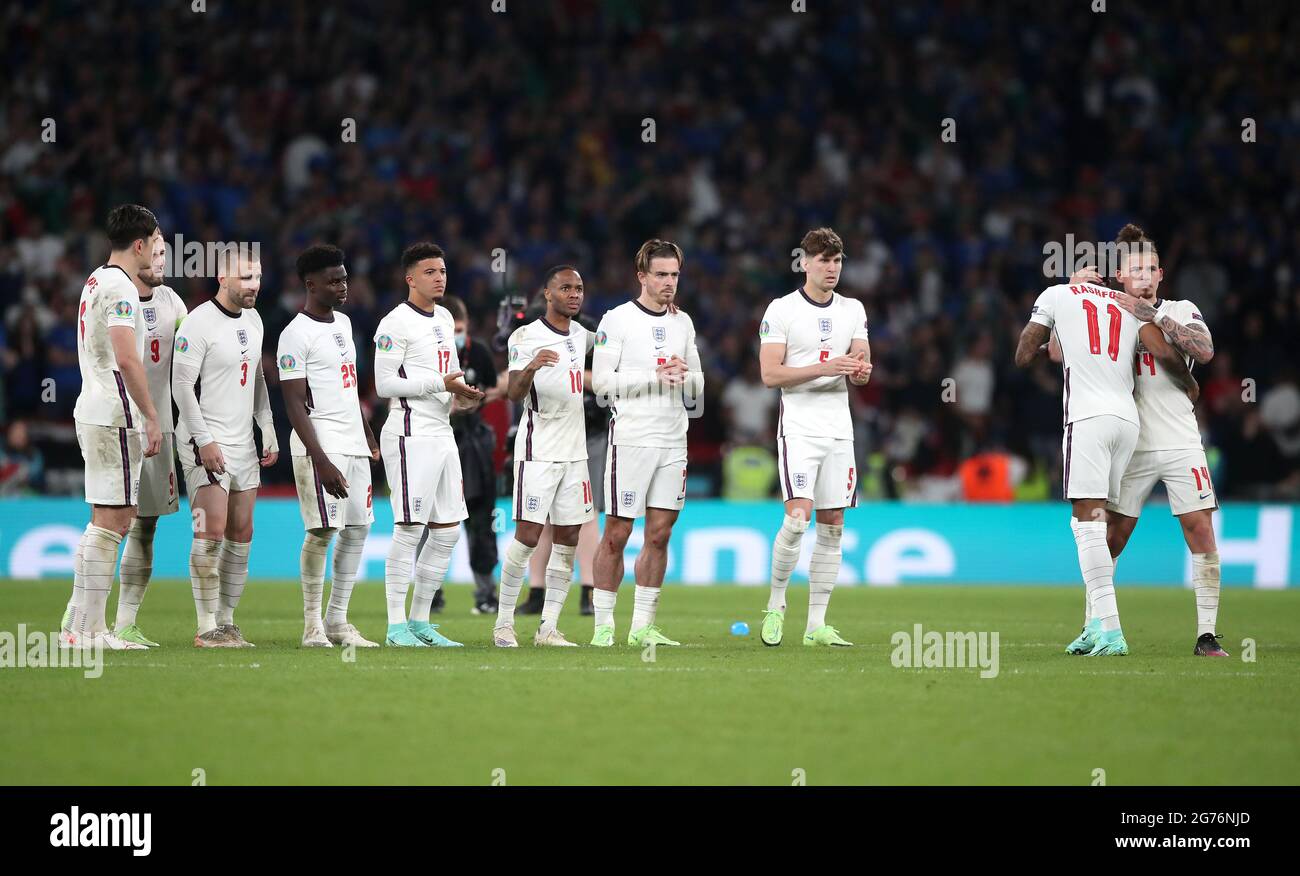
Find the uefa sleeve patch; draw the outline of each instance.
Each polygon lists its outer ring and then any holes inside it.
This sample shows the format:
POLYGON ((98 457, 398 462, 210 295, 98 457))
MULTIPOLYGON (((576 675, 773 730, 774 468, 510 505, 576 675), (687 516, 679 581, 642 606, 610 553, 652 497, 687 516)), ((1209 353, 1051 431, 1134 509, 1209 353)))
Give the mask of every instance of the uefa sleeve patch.
POLYGON ((183 336, 177 336, 174 348, 177 352, 184 353, 188 350, 188 340, 183 336))
POLYGON ((119 317, 129 317, 132 315, 133 311, 132 305, 127 301, 120 301, 115 305, 114 312, 119 317))
POLYGON ((763 320, 760 325, 759 332, 760 337, 767 337, 770 333, 770 325, 768 320, 763 320))
POLYGON ((595 342, 596 346, 606 346, 608 338, 607 334, 603 329, 597 333, 595 342))
POLYGON ((279 366, 281 371, 291 371, 295 369, 296 365, 296 359, 290 354, 286 353, 279 358, 279 366))
POLYGON ((376 340, 376 347, 378 351, 385 352, 390 351, 393 347, 393 342, 391 336, 384 334, 386 335, 380 335, 376 340))

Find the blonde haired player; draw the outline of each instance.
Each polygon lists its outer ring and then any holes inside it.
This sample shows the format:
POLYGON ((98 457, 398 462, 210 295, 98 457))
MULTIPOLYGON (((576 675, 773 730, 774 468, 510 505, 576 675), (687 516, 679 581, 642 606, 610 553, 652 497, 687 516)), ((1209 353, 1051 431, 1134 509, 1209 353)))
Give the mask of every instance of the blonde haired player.
POLYGON ((606 514, 603 535, 594 560, 594 590, 595 628, 591 645, 606 647, 614 645, 614 612, 618 587, 624 575, 624 550, 637 517, 645 516, 644 542, 635 566, 636 594, 628 645, 678 645, 655 625, 658 601, 666 566, 668 541, 685 499, 687 470, 687 431, 690 413, 698 411, 705 381, 690 317, 674 305, 683 259, 681 249, 673 242, 655 239, 643 243, 635 259, 640 292, 637 298, 606 312, 598 327, 593 356, 593 388, 598 401, 611 406, 606 465, 606 514))
POLYGON ((346 617, 366 538, 373 520, 371 462, 379 460, 379 448, 361 409, 357 368, 358 359, 349 318, 337 309, 347 301, 348 284, 343 251, 336 246, 320 244, 306 248, 299 256, 295 267, 307 293, 303 310, 282 330, 277 347, 278 374, 292 430, 290 445, 296 488, 306 531, 300 561, 304 608, 303 647, 373 646, 346 617), (321 614, 327 553, 337 533, 329 604, 323 619, 321 614))
POLYGON ((543 281, 546 314, 512 332, 508 343, 509 399, 524 406, 513 449, 516 468, 513 501, 515 531, 502 563, 498 612, 493 638, 497 647, 517 647, 513 616, 527 566, 549 518, 552 525, 552 543, 545 573, 546 588, 541 620, 533 644, 544 646, 572 646, 556 626, 570 586, 580 529, 595 516, 588 468, 583 397, 585 359, 595 340, 575 318, 582 307, 585 292, 582 277, 574 267, 563 265, 550 269, 543 281))
POLYGON ((142 360, 145 336, 135 278, 143 275, 147 284, 155 280, 153 255, 161 234, 155 215, 145 207, 128 204, 115 207, 108 216, 107 233, 112 249, 108 262, 93 272, 82 289, 78 312, 78 357, 82 386, 73 411, 77 435, 85 466, 85 499, 91 506, 91 521, 83 533, 74 560, 74 585, 72 609, 60 634, 61 646, 137 651, 147 646, 120 638, 107 629, 105 611, 120 544, 137 512, 141 460, 158 454, 162 433, 142 360))
POLYGON ((799 558, 803 536, 816 510, 816 536, 809 573, 809 608, 803 643, 809 646, 850 646, 824 618, 842 561, 841 543, 845 507, 856 507, 857 477, 846 378, 858 386, 868 382, 872 371, 866 314, 861 302, 835 292, 843 262, 844 242, 831 228, 809 230, 801 241, 800 265, 806 276, 804 286, 770 303, 760 326, 760 367, 764 385, 782 389, 777 432, 778 476, 786 509, 781 526, 773 545, 769 599, 760 636, 765 645, 776 646, 782 642, 788 582, 799 558))
POLYGON ((1049 338, 1054 334, 1063 358, 1063 493, 1072 505, 1071 525, 1095 631, 1089 638, 1089 656, 1122 656, 1130 652, 1121 627, 1113 580, 1114 565, 1106 540, 1106 505, 1118 501, 1121 480, 1138 440, 1139 420, 1134 397, 1134 358, 1139 340, 1185 392, 1195 395, 1198 390, 1178 352, 1166 343, 1158 327, 1142 322, 1120 306, 1119 293, 1090 283, 1052 285, 1040 294, 1019 340, 1014 362, 1025 369, 1047 352, 1049 338))
POLYGON ((461 373, 455 342, 455 323, 451 312, 439 303, 446 295, 447 273, 444 250, 428 242, 412 244, 403 252, 402 263, 409 296, 380 321, 375 334, 375 379, 378 396, 392 400, 381 433, 381 449, 391 497, 395 527, 384 567, 388 622, 385 645, 396 647, 457 647, 461 644, 444 636, 430 620, 431 607, 446 574, 463 520, 467 517, 460 460, 450 422, 454 398, 481 399, 484 393, 460 381, 461 373), (415 591, 408 616, 405 603, 414 565, 415 591))
POLYGON ((261 361, 264 333, 261 317, 255 309, 263 268, 254 253, 232 246, 221 251, 216 295, 187 315, 176 331, 172 391, 181 417, 176 430, 181 447, 181 462, 194 519, 190 569, 197 627, 194 642, 195 647, 252 647, 233 620, 247 580, 254 505, 260 483, 260 468, 275 464, 278 448, 261 361), (254 423, 262 435, 263 450, 259 460, 254 439, 254 423))
MULTIPOLYGON (((1136 526, 1143 505, 1157 481, 1165 483, 1171 512, 1178 520, 1191 556, 1193 585, 1197 612, 1197 639, 1192 653, 1196 656, 1229 656, 1219 644, 1216 632, 1220 592, 1220 561, 1211 517, 1218 505, 1192 402, 1178 380, 1157 364, 1154 355, 1139 346, 1135 397, 1140 421, 1138 443, 1122 479, 1118 501, 1108 503, 1107 541, 1112 557, 1117 560, 1136 526)), ((1122 260, 1116 275, 1126 293, 1116 298, 1121 308, 1160 328, 1166 340, 1186 357, 1186 368, 1209 363, 1215 353, 1211 333, 1196 305, 1188 300, 1159 300, 1158 293, 1163 274, 1155 244, 1137 225, 1128 224, 1117 235, 1122 260)), ((1070 653, 1082 653, 1095 632, 1090 601, 1085 606, 1085 629, 1079 638, 1066 649, 1070 653)), ((1099 273, 1089 266, 1075 273, 1070 282, 1101 283, 1099 273)))

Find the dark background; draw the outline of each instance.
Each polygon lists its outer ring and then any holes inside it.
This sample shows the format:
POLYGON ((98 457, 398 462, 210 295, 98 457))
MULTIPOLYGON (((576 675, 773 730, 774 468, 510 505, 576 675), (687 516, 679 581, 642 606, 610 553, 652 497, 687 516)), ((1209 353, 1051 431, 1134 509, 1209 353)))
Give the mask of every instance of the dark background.
MULTIPOLYGON (((139 201, 157 212, 167 241, 259 241, 265 274, 260 301, 269 352, 303 298, 292 261, 308 243, 327 240, 345 248, 352 281, 347 309, 364 350, 380 317, 405 295, 398 258, 407 243, 430 238, 449 251, 450 290, 467 301, 480 343, 494 333, 496 303, 505 292, 531 294, 547 265, 572 260, 584 274, 591 317, 636 293, 633 253, 648 236, 676 239, 687 252, 679 301, 697 324, 710 395, 690 434, 694 492, 717 492, 724 455, 743 443, 770 447, 776 393, 756 385, 757 323, 768 301, 800 284, 790 253, 809 226, 834 225, 848 246, 841 292, 863 299, 871 324, 874 379, 853 397, 866 494, 952 498, 959 462, 985 447, 1001 447, 1028 463, 1022 498, 1059 496, 1060 376, 1055 365, 1017 373, 1010 355, 1036 293, 1059 279, 1042 275, 1045 242, 1105 241, 1134 220, 1158 242, 1166 275, 1161 295, 1194 300, 1216 335, 1217 357, 1202 370, 1198 413, 1222 498, 1300 498, 1300 399, 1293 348, 1300 333, 1300 62, 1300 17, 1290 3, 1110 3, 1102 14, 1079 2, 813 2, 799 14, 786 2, 511 1, 501 15, 488 2, 207 2, 60 2, 11 4, 0 13, 0 350, 4 371, 0 491, 79 492, 82 474, 69 418, 79 388, 73 310, 84 279, 109 253, 100 227, 113 204, 139 201), (957 404, 941 400, 942 380, 956 379, 957 404), (42 378, 55 378, 56 401, 41 401, 42 378), (43 118, 56 121, 56 142, 41 142, 43 118), (955 120, 956 142, 941 141, 943 119, 955 120), (344 119, 356 120, 356 143, 341 139, 344 119), (656 142, 643 142, 644 118, 655 119, 656 142), (1256 142, 1242 142, 1245 118, 1255 122, 1256 142), (507 270, 492 270, 498 247, 507 270)), ((215 292, 214 279, 169 279, 192 308, 215 292)), ((499 401, 485 415, 502 431, 514 417, 499 401)), ((287 457, 265 479, 290 484, 287 457)), ((282 448, 289 425, 273 385, 282 448)), ((376 426, 384 411, 368 388, 376 426)))

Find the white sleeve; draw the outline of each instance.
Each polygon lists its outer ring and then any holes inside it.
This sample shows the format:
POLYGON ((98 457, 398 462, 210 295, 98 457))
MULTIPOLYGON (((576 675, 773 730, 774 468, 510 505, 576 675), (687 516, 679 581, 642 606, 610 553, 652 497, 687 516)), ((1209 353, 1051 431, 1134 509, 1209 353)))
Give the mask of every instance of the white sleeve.
POLYGON ((788 333, 788 327, 779 299, 770 302, 766 310, 759 331, 760 344, 771 343, 787 343, 788 333))
POLYGON ((199 376, 199 366, 191 361, 178 358, 173 359, 172 374, 172 393, 178 409, 180 418, 191 438, 198 447, 206 446, 214 440, 204 420, 194 388, 199 376))
POLYGON ((862 302, 855 299, 857 314, 857 322, 861 323, 860 327, 856 322, 852 339, 855 340, 861 339, 869 341, 868 322, 865 312, 865 307, 862 302))
POLYGON ((1055 323, 1055 291, 1058 287, 1053 286, 1041 292, 1031 311, 1030 321, 1052 328, 1055 323))
POLYGON ((263 443, 263 452, 267 454, 278 451, 278 440, 275 433, 273 417, 270 406, 268 392, 261 357, 259 352, 256 368, 254 398, 254 420, 262 435, 263 443))
POLYGON ((377 394, 382 398, 419 398, 435 393, 441 393, 446 391, 444 382, 441 375, 433 374, 429 379, 402 377, 397 374, 403 360, 394 357, 376 355, 374 362, 375 385, 377 394))
POLYGON ((291 324, 281 333, 277 347, 277 367, 280 380, 306 379, 306 366, 307 342, 300 332, 291 324))
POLYGON ((508 371, 522 371, 532 362, 536 355, 536 349, 528 341, 526 326, 521 326, 512 333, 508 341, 508 371))
POLYGON ((599 400, 613 401, 635 397, 644 394, 659 383, 655 370, 619 368, 623 344, 623 332, 618 319, 611 317, 612 312, 606 314, 599 325, 593 354, 592 375, 593 391, 599 400))
POLYGON ((692 322, 688 320, 689 329, 686 350, 686 359, 688 372, 683 387, 684 392, 687 397, 694 399, 698 398, 702 395, 704 387, 704 378, 701 361, 696 342, 696 333, 692 322))
POLYGON ((197 446, 205 446, 214 440, 204 420, 195 390, 207 346, 207 340, 200 331, 192 331, 199 328, 196 322, 186 316, 178 327, 174 344, 171 385, 173 398, 176 403, 181 421, 197 446))

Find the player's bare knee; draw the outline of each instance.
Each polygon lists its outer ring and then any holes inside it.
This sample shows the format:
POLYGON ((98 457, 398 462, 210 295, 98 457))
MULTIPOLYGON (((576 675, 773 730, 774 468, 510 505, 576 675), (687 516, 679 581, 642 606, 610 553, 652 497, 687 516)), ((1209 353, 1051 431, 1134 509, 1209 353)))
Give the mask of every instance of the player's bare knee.
POLYGON ((816 522, 820 524, 842 526, 844 522, 844 509, 825 509, 816 511, 816 522))
POLYGON ((558 545, 569 546, 576 546, 578 542, 581 530, 580 526, 575 525, 571 526, 555 526, 553 532, 553 543, 558 545))
POLYGON ((1194 512, 1179 517, 1188 547, 1194 553, 1209 553, 1218 551, 1211 518, 1209 513, 1194 512))
POLYGON ((527 547, 532 548, 536 548, 539 542, 543 529, 543 525, 532 522, 519 520, 521 521, 516 521, 515 539, 527 547))

